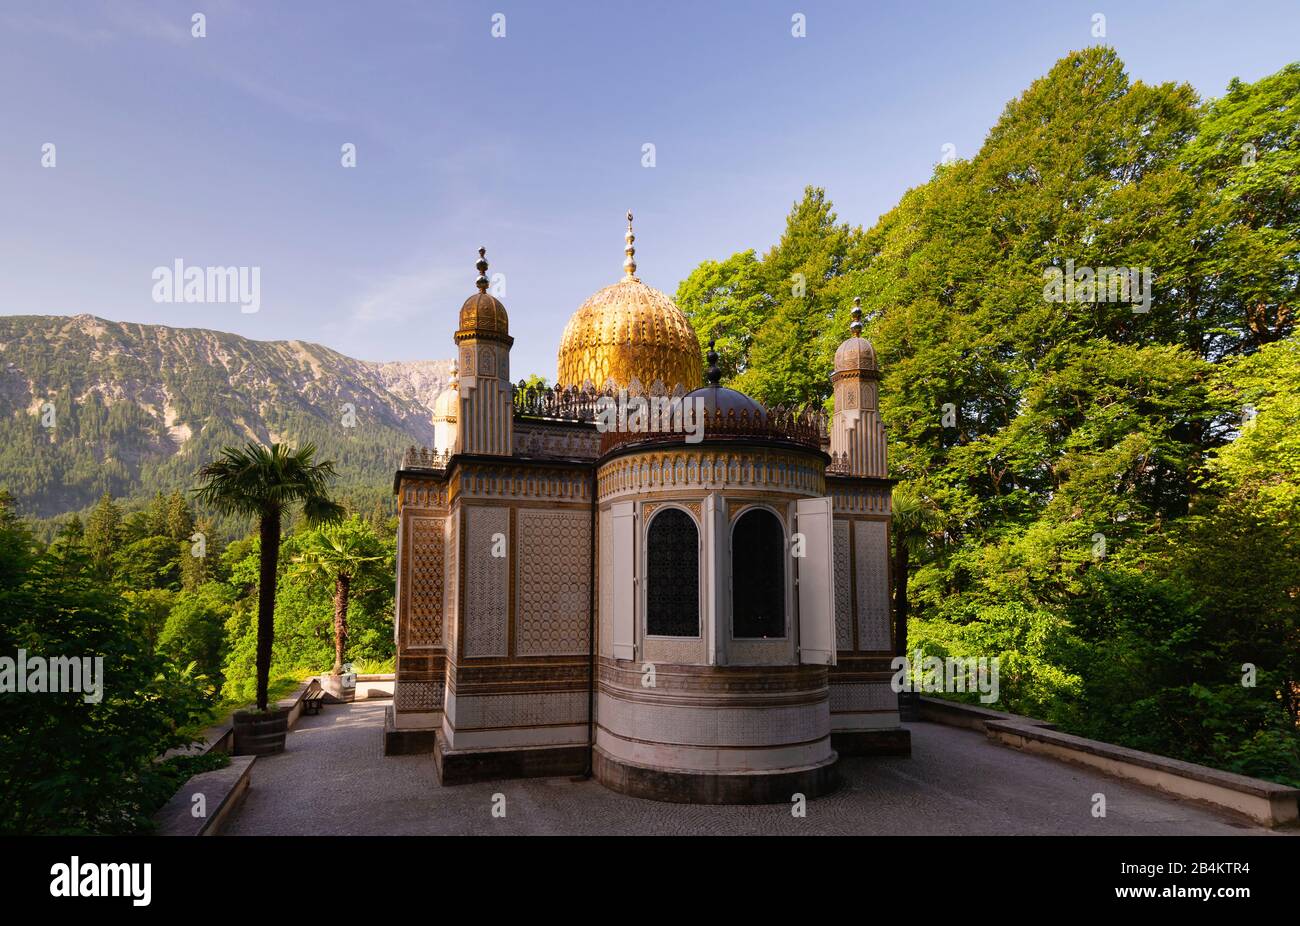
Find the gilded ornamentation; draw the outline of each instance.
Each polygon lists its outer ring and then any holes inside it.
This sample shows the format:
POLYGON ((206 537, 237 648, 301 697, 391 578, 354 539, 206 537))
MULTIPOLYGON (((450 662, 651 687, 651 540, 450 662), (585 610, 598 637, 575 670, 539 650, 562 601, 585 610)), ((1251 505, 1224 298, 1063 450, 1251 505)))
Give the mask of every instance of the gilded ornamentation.
MULTIPOLYGON (((458 329, 455 334, 456 343, 472 338, 502 341, 508 346, 514 342, 508 333, 508 318, 504 305, 487 291, 490 284, 487 274, 488 264, 484 248, 479 248, 479 259, 476 264, 479 274, 476 284, 478 292, 468 298, 460 309, 458 329)), ((473 367, 466 362, 462 366, 472 373, 473 367)))
POLYGON ((688 392, 701 384, 701 353, 699 341, 688 319, 667 295, 637 279, 630 212, 624 279, 595 293, 572 315, 563 332, 559 353, 557 382, 563 386, 604 386, 611 381, 625 389, 635 379, 639 385, 661 382, 669 388, 680 383, 688 392))
POLYGON ((701 359, 698 339, 689 321, 668 296, 635 278, 626 278, 593 294, 572 316, 564 329, 558 359, 558 383, 565 386, 604 385, 611 380, 624 389, 635 379, 640 383, 682 384, 688 391, 701 383, 701 359))

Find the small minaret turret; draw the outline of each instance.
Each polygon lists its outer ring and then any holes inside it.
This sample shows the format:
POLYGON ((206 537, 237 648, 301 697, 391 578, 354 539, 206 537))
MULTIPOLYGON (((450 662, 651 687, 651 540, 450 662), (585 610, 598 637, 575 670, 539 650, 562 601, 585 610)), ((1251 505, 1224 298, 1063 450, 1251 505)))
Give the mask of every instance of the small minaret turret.
POLYGON ((456 360, 452 360, 448 385, 435 398, 432 420, 434 428, 434 449, 443 454, 453 453, 456 445, 457 422, 459 414, 459 395, 456 360))
POLYGON ((485 248, 480 248, 476 268, 479 273, 476 283, 478 292, 467 299, 460 311, 458 328, 454 338, 458 348, 458 413, 455 431, 455 452, 509 456, 512 451, 513 406, 510 379, 509 353, 514 339, 508 334, 508 318, 504 305, 487 291, 490 285, 485 248))
POLYGON ((881 478, 886 478, 886 436, 878 408, 879 369, 875 352, 870 342, 860 336, 862 329, 861 297, 855 297, 851 317, 851 337, 843 342, 836 351, 832 378, 834 409, 831 431, 831 453, 836 464, 846 465, 848 474, 881 478))

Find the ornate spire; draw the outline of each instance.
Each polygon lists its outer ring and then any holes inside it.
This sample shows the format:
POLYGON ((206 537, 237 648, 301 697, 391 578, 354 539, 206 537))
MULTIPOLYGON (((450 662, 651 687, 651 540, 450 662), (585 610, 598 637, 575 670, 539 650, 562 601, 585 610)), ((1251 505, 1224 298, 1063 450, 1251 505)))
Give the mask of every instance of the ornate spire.
POLYGON ((480 293, 485 293, 489 286, 490 282, 487 276, 487 272, 489 264, 485 256, 486 252, 485 246, 478 249, 479 259, 476 263, 476 268, 479 272, 479 276, 475 283, 480 293))
POLYGON ((863 326, 861 319, 862 315, 861 304, 861 297, 855 297, 853 308, 851 312, 852 321, 850 326, 853 337, 860 337, 863 326))
POLYGON ((635 274, 637 267, 634 257, 635 253, 634 243, 635 237, 632 224, 633 220, 633 213, 629 210, 627 214, 628 227, 625 236, 626 245, 624 267, 626 278, 630 279, 635 278, 635 274))
POLYGON ((709 384, 716 387, 720 382, 721 376, 721 371, 718 365, 719 356, 715 349, 715 339, 711 338, 709 344, 709 350, 706 356, 707 361, 709 365, 707 370, 706 377, 709 384))
POLYGON ((447 388, 452 389, 458 389, 458 368, 456 360, 454 358, 451 362, 447 388))

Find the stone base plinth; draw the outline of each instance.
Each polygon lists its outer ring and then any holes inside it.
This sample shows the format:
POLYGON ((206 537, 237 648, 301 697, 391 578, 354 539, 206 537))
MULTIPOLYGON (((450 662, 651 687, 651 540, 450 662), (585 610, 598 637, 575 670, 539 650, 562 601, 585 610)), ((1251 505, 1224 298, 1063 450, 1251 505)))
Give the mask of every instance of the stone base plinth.
POLYGON ((389 705, 385 711, 384 744, 384 755, 408 755, 434 752, 438 728, 404 728, 397 726, 393 706, 389 705))
POLYGON ((632 764, 615 759, 598 747, 594 756, 594 773, 597 780, 606 787, 631 796, 674 803, 737 804, 790 803, 794 794, 799 793, 810 799, 830 793, 838 785, 835 770, 836 754, 832 753, 830 759, 815 766, 766 772, 714 773, 661 769, 632 764))
POLYGON ((911 738, 910 731, 904 728, 855 731, 833 731, 831 737, 832 746, 840 756, 911 756, 911 738))
POLYGON ((434 749, 435 767, 440 784, 447 786, 499 779, 572 776, 584 774, 588 763, 588 748, 584 745, 546 746, 475 750, 447 750, 443 737, 439 735, 434 749))

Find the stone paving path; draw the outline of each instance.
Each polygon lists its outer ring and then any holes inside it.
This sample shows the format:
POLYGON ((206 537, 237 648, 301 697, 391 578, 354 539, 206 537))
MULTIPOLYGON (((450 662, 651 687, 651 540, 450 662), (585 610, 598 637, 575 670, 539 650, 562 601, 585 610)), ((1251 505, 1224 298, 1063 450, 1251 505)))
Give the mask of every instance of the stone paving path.
POLYGON ((385 757, 381 752, 385 701, 327 706, 319 716, 301 718, 281 755, 256 760, 246 801, 225 829, 228 835, 696 834, 881 835, 914 834, 1055 834, 1060 835, 1271 834, 1234 816, 1057 761, 992 744, 980 733, 929 723, 912 724, 913 757, 840 760, 841 789, 808 805, 805 819, 794 818, 788 806, 699 806, 663 803, 621 796, 595 783, 564 778, 502 781, 443 788, 438 784, 430 755, 385 757), (1107 818, 1091 817, 1092 794, 1106 794, 1107 818), (492 817, 493 794, 505 794, 506 817, 492 817))

